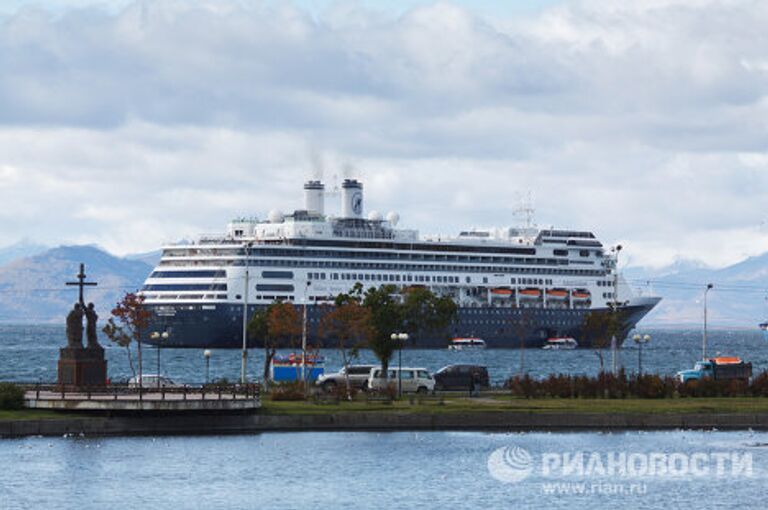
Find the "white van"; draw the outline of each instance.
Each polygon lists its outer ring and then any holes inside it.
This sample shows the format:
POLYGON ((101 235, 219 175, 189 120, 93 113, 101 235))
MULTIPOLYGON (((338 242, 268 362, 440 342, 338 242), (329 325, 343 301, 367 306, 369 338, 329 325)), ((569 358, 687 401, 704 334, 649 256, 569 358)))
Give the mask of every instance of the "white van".
POLYGON ((402 391, 412 393, 426 393, 434 391, 435 381, 431 374, 425 368, 388 368, 388 378, 384 378, 383 370, 379 367, 371 369, 368 381, 368 389, 373 390, 380 390, 386 388, 388 384, 392 384, 397 388, 400 383, 402 386, 402 391))

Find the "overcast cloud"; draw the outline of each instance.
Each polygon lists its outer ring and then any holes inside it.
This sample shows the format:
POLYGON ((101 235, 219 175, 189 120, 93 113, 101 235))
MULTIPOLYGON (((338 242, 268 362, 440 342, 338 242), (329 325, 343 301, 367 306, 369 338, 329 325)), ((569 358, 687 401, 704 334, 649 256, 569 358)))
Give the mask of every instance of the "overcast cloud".
POLYGON ((118 9, 88 8, 80 0, 69 9, 22 8, 0 19, 0 220, 0 246, 26 238, 49 244, 65 242, 97 243, 119 254, 151 250, 168 241, 220 229, 233 217, 301 206, 301 181, 323 170, 326 181, 351 175, 365 179, 367 209, 400 211, 402 224, 430 233, 451 233, 464 227, 514 224, 519 192, 532 191, 539 224, 593 230, 606 242, 624 242, 632 264, 662 265, 686 257, 721 266, 768 249, 768 45, 768 2, 744 0, 573 1, 504 18, 451 3, 423 4, 404 11, 386 11, 358 3, 334 3, 320 13, 282 2, 160 0, 131 2, 118 9))

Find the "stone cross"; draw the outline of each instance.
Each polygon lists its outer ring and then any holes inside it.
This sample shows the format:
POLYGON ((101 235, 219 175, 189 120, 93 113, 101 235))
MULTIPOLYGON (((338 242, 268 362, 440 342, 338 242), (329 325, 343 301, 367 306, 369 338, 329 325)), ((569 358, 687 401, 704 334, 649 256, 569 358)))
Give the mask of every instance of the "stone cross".
POLYGON ((79 302, 83 309, 86 307, 84 299, 84 286, 97 286, 97 282, 86 282, 85 265, 81 262, 79 274, 75 277, 79 280, 75 282, 66 282, 67 286, 79 286, 79 302))

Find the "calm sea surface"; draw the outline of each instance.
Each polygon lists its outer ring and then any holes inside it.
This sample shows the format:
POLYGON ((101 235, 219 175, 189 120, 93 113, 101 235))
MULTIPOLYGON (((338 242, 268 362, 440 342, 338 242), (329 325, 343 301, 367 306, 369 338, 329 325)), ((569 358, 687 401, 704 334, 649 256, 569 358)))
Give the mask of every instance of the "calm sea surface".
MULTIPOLYGON (((539 508, 543 509, 656 508, 765 508, 764 491, 768 477, 768 433, 675 431, 646 433, 538 433, 516 434, 460 432, 397 433, 278 433, 213 437, 69 438, 30 438, 0 441, 0 509, 213 509, 260 509, 347 508, 362 509, 539 508)), ((0 326, 0 380, 54 381, 58 348, 64 344, 64 328, 49 326, 0 326)), ((402 363, 435 370, 448 363, 467 362, 487 364, 496 383, 520 371, 520 350, 492 350, 462 353, 430 350, 405 350, 402 363)), ((700 332, 647 331, 654 337, 643 353, 646 371, 669 374, 691 365, 700 353, 700 332)), ((526 371, 539 377, 552 372, 595 373, 600 366, 593 351, 552 352, 528 350, 524 352, 526 371)), ((711 351, 742 356, 762 370, 768 368, 768 343, 759 332, 717 332, 711 332, 711 351)), ((204 379, 204 358, 199 350, 163 350, 162 371, 181 382, 194 383, 204 379)), ((214 351, 211 361, 211 377, 237 379, 241 354, 236 351, 214 351)), ((113 380, 130 376, 124 350, 106 344, 113 380)), ((621 363, 631 371, 637 368, 637 347, 629 346, 621 350, 621 363)), ((254 349, 250 357, 250 376, 257 379, 261 373, 262 353, 254 349)), ((156 349, 145 350, 146 371, 156 371, 156 349)), ((339 354, 327 350, 328 370, 340 367, 339 354)), ((362 352, 360 361, 374 361, 369 352, 362 352)))
POLYGON ((550 434, 546 433, 506 434, 439 432, 419 433, 275 433, 245 436, 146 438, 34 438, 0 441, 0 507, 5 510, 50 509, 290 509, 294 508, 371 509, 539 508, 543 509, 650 508, 764 508, 768 462, 767 433, 675 431, 671 432, 602 434, 594 433, 550 434), (582 452, 581 470, 564 471, 555 464, 567 455, 572 459, 582 452), (493 462, 494 451, 514 452, 519 461, 501 468, 493 462), (717 457, 724 458, 723 469, 718 472, 717 457), (610 472, 609 458, 618 459, 610 472), (647 467, 650 458, 655 471, 647 467))
MULTIPOLYGON (((402 353, 403 366, 425 367, 433 372, 450 363, 474 363, 487 365, 493 382, 499 383, 520 372, 521 361, 526 372, 534 376, 544 376, 551 373, 576 373, 595 374, 599 369, 599 357, 591 350, 560 351, 526 350, 489 350, 469 352, 450 352, 446 350, 405 349, 402 353)), ((29 326, 0 325, 0 380, 27 381, 54 381, 59 348, 66 344, 64 327, 47 325, 29 326)), ((645 372, 669 374, 691 367, 701 354, 701 331, 657 331, 649 330, 640 332, 651 334, 652 340, 643 350, 643 368, 645 372)), ((768 370, 768 342, 759 330, 751 331, 709 331, 709 353, 740 356, 754 364, 755 371, 768 370)), ((177 381, 190 384, 204 382, 205 366, 202 350, 164 349, 161 353, 161 371, 177 381)), ((238 380, 240 371, 240 352, 236 350, 214 350, 210 362, 210 378, 238 380)), ((116 382, 131 375, 125 350, 114 346, 102 338, 107 353, 110 377, 116 382)), ((630 372, 637 370, 639 348, 630 341, 619 352, 620 363, 630 372)), ((264 357, 262 349, 249 350, 249 376, 258 380, 262 375, 264 357)), ((146 346, 143 350, 144 372, 157 372, 157 349, 146 346)), ((339 352, 325 349, 326 371, 338 369, 342 364, 339 352)), ((362 351, 357 362, 374 363, 376 358, 368 351, 362 351)), ((610 368, 611 354, 607 349, 604 353, 606 368, 610 368)))

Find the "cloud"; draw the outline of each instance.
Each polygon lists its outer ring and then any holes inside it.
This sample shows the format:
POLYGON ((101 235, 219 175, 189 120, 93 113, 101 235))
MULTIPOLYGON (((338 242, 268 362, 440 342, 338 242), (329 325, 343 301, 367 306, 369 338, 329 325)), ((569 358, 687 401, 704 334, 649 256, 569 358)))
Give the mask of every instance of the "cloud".
POLYGON ((422 4, 401 14, 376 11, 361 4, 337 4, 318 16, 288 3, 192 0, 129 1, 123 9, 106 10, 82 5, 54 12, 25 8, 0 20, 0 155, 1 245, 27 236, 40 240, 96 242, 123 253, 152 249, 162 242, 221 228, 230 217, 299 206, 301 180, 322 170, 326 179, 346 176, 348 164, 366 179, 367 205, 381 211, 398 209, 405 225, 431 232, 450 232, 472 225, 514 224, 517 194, 528 189, 535 195, 540 223, 594 230, 607 242, 622 240, 633 263, 661 265, 682 257, 722 265, 768 249, 768 234, 757 227, 766 220, 768 185, 768 75, 766 68, 768 4, 753 0, 569 2, 530 15, 490 18, 451 3, 422 4))

